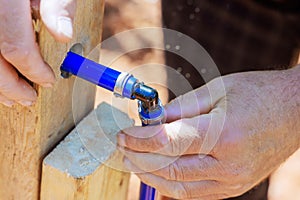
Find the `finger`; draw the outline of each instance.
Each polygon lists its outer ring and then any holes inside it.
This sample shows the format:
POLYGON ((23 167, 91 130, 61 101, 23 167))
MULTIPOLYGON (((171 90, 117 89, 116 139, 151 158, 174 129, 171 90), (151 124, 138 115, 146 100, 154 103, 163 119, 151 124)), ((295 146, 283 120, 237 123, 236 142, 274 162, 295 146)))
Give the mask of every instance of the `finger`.
MULTIPOLYGON (((213 180, 209 180, 193 182, 180 182, 167 180, 161 177, 148 173, 138 173, 140 174, 136 174, 141 180, 143 182, 157 189, 161 194, 178 199, 184 199, 201 198, 199 197, 215 194, 220 192, 224 192, 222 189, 221 184, 218 182, 213 180)), ((137 167, 129 161, 126 161, 126 166, 130 166, 131 169, 137 170, 137 167)))
POLYGON ((39 49, 36 43, 32 23, 30 5, 30 1, 28 0, 21 1, 17 0, 12 0, 8 1, 4 0, 0 0, 1 5, 0 8, 0 16, 1 26, 6 28, 0 28, 0 47, 1 53, 5 60, 9 62, 14 66, 25 76, 32 81, 41 85, 48 87, 55 81, 55 77, 53 72, 49 66, 44 62, 40 54, 39 49))
POLYGON ((40 8, 41 12, 41 16, 44 23, 51 34, 59 41, 63 42, 67 42, 72 38, 73 34, 73 19, 75 14, 76 8, 76 0, 63 0, 65 1, 57 0, 51 0, 53 1, 45 0, 41 0, 40 8))
POLYGON ((153 172, 160 169, 164 168, 176 161, 179 157, 171 157, 163 155, 148 153, 139 153, 131 151, 127 149, 118 148, 124 155, 125 156, 124 160, 124 163, 126 163, 125 160, 128 159, 132 162, 138 167, 138 171, 134 171, 132 172, 136 173, 153 172))
POLYGON ((192 118, 186 119, 178 120, 174 122, 157 126, 139 127, 132 127, 124 130, 118 134, 118 144, 129 149, 140 152, 150 152, 157 153, 170 156, 177 156, 191 154, 209 153, 209 151, 216 144, 220 134, 221 124, 218 124, 218 117, 214 114, 210 114, 208 115, 203 115, 192 118), (209 143, 209 150, 202 148, 203 145, 207 146, 207 143, 209 143), (214 123, 210 122, 214 120, 214 123), (217 124, 214 126, 212 125, 217 124))
POLYGON ((15 103, 15 102, 11 100, 0 94, 0 103, 8 107, 12 107, 15 103))
MULTIPOLYGON (((33 103, 36 99, 37 95, 35 91, 27 82, 20 78, 19 78, 17 73, 13 67, 3 59, 3 58, 0 54, 0 91, 1 95, 8 99, 16 101, 25 106, 29 106, 33 104, 33 103)), ((10 103, 7 102, 9 106, 10 103)))
POLYGON ((167 120, 165 121, 170 122, 183 118, 188 118, 196 116, 202 114, 206 114, 210 112, 213 108, 216 103, 220 100, 220 98, 224 97, 226 92, 225 91, 224 84, 222 78, 220 77, 197 89, 189 92, 183 95, 178 97, 165 106, 167 120))
MULTIPOLYGON (((217 180, 225 175, 224 170, 217 160, 210 156, 204 156, 195 155, 191 156, 183 156, 173 162, 167 166, 161 169, 150 172, 153 174, 163 178, 167 180, 178 181, 184 181, 184 182, 188 181, 211 180, 217 180)), ((146 164, 148 162, 142 161, 146 164)), ((139 163, 143 159, 139 160, 139 163)), ((136 163, 133 161, 134 165, 136 163)), ((136 164, 136 166, 140 166, 136 164)))
MULTIPOLYGON (((126 156, 125 160, 128 159, 138 168, 138 171, 132 171, 135 173, 140 173, 149 172, 153 174, 161 177, 167 180, 178 181, 188 181, 211 180, 217 180, 226 175, 223 168, 218 161, 214 158, 210 156, 194 155, 178 157, 172 157, 155 154, 147 153, 140 153, 134 152, 127 150, 121 150, 124 154, 126 156)), ((126 166, 126 162, 124 161, 124 162, 126 166)))

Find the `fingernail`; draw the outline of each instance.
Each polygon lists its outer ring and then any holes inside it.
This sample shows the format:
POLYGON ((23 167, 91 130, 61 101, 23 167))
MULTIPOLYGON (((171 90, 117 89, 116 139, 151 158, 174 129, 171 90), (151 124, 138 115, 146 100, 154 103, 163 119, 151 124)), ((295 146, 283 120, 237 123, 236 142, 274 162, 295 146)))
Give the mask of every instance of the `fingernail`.
POLYGON ((41 84, 43 87, 48 88, 52 88, 53 86, 53 84, 51 83, 45 83, 41 84))
POLYGON ((125 137, 127 137, 123 134, 121 132, 118 136, 118 144, 121 146, 126 146, 125 141, 125 137))
POLYGON ((32 106, 33 104, 33 102, 31 101, 22 100, 24 101, 19 101, 18 103, 24 106, 32 106))
POLYGON ((14 101, 4 101, 0 103, 2 103, 2 104, 8 107, 12 107, 15 103, 14 101))
POLYGON ((64 35, 69 38, 72 38, 73 34, 73 28, 71 19, 67 17, 58 17, 57 20, 57 24, 58 32, 62 33, 64 35))

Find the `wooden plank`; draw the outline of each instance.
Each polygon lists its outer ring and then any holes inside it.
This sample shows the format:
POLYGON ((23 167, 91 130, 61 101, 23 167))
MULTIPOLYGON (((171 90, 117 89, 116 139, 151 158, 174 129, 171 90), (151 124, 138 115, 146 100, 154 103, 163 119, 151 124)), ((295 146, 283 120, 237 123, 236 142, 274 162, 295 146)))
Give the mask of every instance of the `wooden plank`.
POLYGON ((37 37, 41 50, 41 52, 45 59, 53 68, 57 76, 58 81, 52 89, 46 89, 34 86, 38 93, 38 99, 36 104, 29 108, 22 107, 17 105, 12 108, 7 108, 0 105, 0 191, 0 199, 34 200, 39 198, 41 167, 42 159, 54 146, 74 126, 73 114, 76 114, 75 120, 78 120, 87 114, 94 106, 95 87, 89 84, 82 82, 77 84, 76 89, 81 95, 76 98, 76 112, 72 108, 72 97, 75 79, 63 80, 59 78, 59 66, 71 44, 77 42, 83 43, 86 54, 100 43, 104 0, 88 0, 77 2, 77 11, 75 19, 74 34, 74 38, 72 42, 68 44, 57 43, 49 34, 39 19, 35 19, 35 29, 38 30, 37 37))
POLYGON ((103 199, 120 200, 127 199, 127 193, 130 174, 122 171, 121 156, 115 154, 116 142, 116 134, 122 129, 132 126, 135 123, 124 113, 106 103, 101 103, 98 108, 81 121, 78 125, 45 159, 43 163, 41 199, 46 200, 60 199, 69 200, 98 200, 103 199))

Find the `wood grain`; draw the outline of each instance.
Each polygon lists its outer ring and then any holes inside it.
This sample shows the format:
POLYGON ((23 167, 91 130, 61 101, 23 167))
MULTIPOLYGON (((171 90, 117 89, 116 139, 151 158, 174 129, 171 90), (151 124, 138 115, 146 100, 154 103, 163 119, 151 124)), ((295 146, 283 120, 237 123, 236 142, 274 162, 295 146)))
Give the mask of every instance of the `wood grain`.
POLYGON ((34 200, 39 199, 41 168, 42 159, 74 126, 74 115, 77 122, 92 109, 94 105, 95 87, 84 82, 76 82, 76 88, 74 88, 75 79, 63 80, 59 77, 59 66, 69 48, 73 43, 78 42, 83 43, 86 54, 99 44, 101 40, 101 31, 104 5, 104 1, 95 0, 77 1, 77 11, 74 23, 74 39, 69 44, 62 44, 55 41, 47 31, 39 19, 35 19, 35 28, 37 31, 37 38, 42 54, 45 59, 52 67, 57 77, 57 81, 54 87, 50 89, 45 89, 35 85, 38 95, 38 99, 35 105, 29 108, 22 107, 17 105, 12 108, 7 108, 0 105, 0 192, 0 199, 10 200, 12 199, 23 200, 34 200), (79 95, 73 98, 76 102, 76 106, 72 106, 73 102, 72 97, 75 90, 79 95))
POLYGON ((130 174, 122 171, 121 155, 116 153, 116 134, 122 129, 132 126, 135 123, 127 115, 106 103, 101 103, 98 108, 81 121, 76 128, 46 157, 43 163, 41 199, 46 200, 60 199, 69 200, 99 200, 103 199, 118 200, 126 200, 130 174))

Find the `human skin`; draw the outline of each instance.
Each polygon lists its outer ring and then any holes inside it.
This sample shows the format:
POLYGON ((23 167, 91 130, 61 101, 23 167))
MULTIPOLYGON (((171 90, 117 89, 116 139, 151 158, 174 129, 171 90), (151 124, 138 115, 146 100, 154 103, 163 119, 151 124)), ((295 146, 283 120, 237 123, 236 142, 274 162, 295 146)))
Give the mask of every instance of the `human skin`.
POLYGON ((271 174, 282 163, 300 147, 300 125, 299 121, 300 115, 300 65, 292 69, 280 71, 268 71, 239 73, 225 76, 213 80, 204 86, 177 98, 166 106, 167 123, 162 125, 145 127, 134 127, 123 130, 118 135, 119 150, 125 154, 124 164, 128 170, 135 172, 143 182, 154 187, 164 195, 179 199, 222 199, 240 195, 252 188, 271 174), (226 93, 222 90, 223 83, 226 93))
POLYGON ((21 0, 0 0, 0 22, 1 24, 0 35, 0 103, 10 107, 16 103, 26 106, 30 106, 36 101, 37 95, 35 90, 23 79, 18 75, 17 70, 28 79, 33 82, 45 87, 51 87, 55 81, 55 76, 51 68, 43 59, 41 55, 36 41, 32 23, 31 7, 36 7, 39 11, 43 22, 49 31, 57 41, 64 42, 68 42, 72 37, 73 32, 72 27, 72 22, 76 6, 76 0, 53 0, 49 1, 45 0, 21 0))

